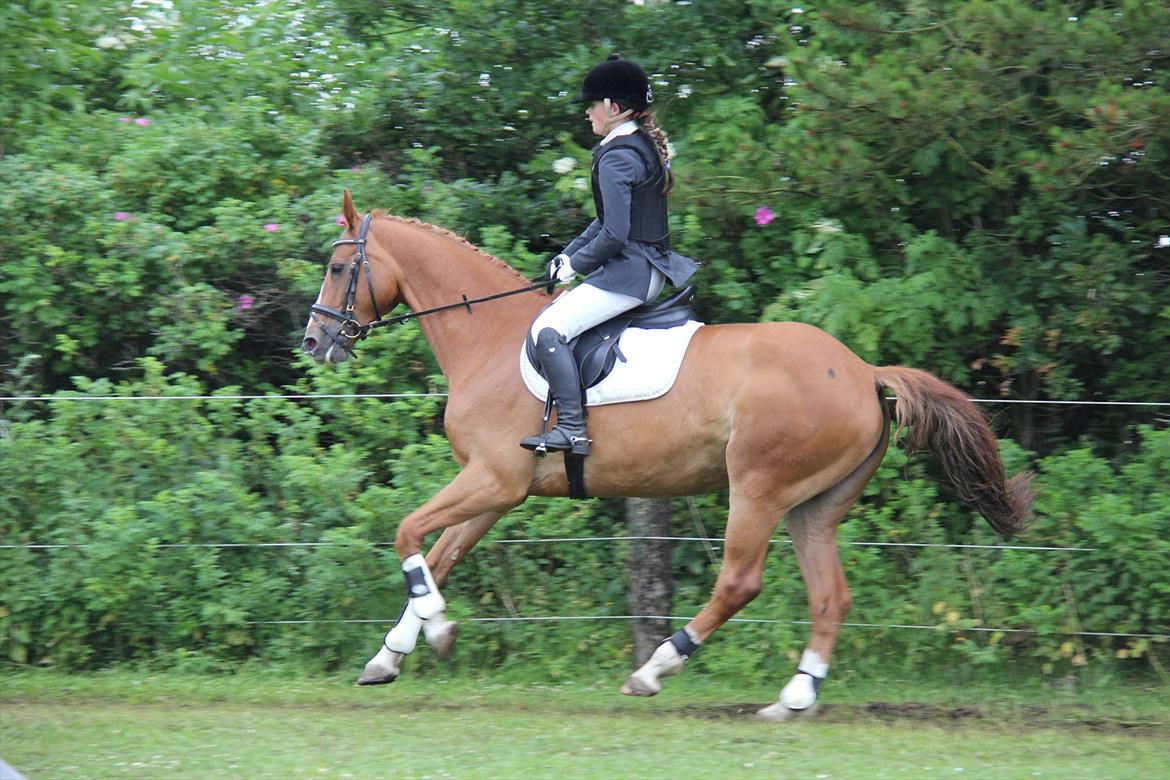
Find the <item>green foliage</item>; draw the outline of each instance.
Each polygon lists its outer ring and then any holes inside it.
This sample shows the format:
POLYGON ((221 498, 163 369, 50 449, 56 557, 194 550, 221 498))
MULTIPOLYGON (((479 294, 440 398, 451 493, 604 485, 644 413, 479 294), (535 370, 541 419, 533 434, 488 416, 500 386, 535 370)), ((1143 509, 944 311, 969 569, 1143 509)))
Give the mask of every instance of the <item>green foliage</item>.
MULTIPOLYGON (((45 418, 10 422, 0 443, 5 462, 25 464, 11 473, 1 507, 5 544, 64 544, 52 549, 11 548, 1 552, 0 645, 11 660, 77 668, 130 659, 214 668, 252 658, 288 659, 324 668, 356 663, 368 649, 370 631, 327 621, 362 620, 389 622, 402 595, 392 541, 397 521, 449 480, 455 469, 441 435, 418 436, 409 419, 413 402, 423 422, 432 418, 434 401, 335 399, 302 404, 287 399, 168 401, 165 396, 201 394, 200 384, 146 359, 141 381, 79 383, 80 392, 62 393, 45 418), (124 402, 86 402, 86 395, 125 396, 124 402), (270 621, 303 621, 305 625, 277 626, 270 621)), ((1143 638, 1079 637, 1076 632, 1166 634, 1170 629, 1164 561, 1170 553, 1170 439, 1166 432, 1144 427, 1133 432, 1139 448, 1116 466, 1083 448, 1040 460, 1038 523, 1026 540, 1030 545, 1087 548, 1063 553, 942 547, 954 543, 995 544, 991 530, 944 495, 895 449, 842 529, 843 559, 854 600, 851 623, 938 626, 938 632, 848 628, 842 637, 842 664, 864 667, 874 651, 896 649, 908 666, 953 653, 982 664, 1024 657, 1053 672, 1081 667, 1092 659, 1137 662, 1165 650, 1143 638), (937 548, 871 546, 908 541, 937 548)), ((477 553, 464 562, 447 590, 455 618, 627 614, 623 544, 507 544, 536 538, 623 535, 620 504, 533 500, 503 518, 477 553)), ((806 594, 787 543, 777 540, 762 594, 741 617, 769 622, 719 634, 693 664, 712 673, 764 680, 784 674, 803 642, 806 594)), ((484 626, 482 639, 462 653, 460 664, 504 666, 538 663, 554 678, 587 664, 610 669, 625 665, 624 623, 583 621, 545 632, 537 625, 484 626)), ((718 566, 718 550, 706 556, 695 542, 677 544, 675 614, 692 614, 705 602, 718 566)), ((719 535, 723 502, 707 498, 678 506, 676 534, 719 535)), ((1028 454, 1006 449, 1012 467, 1023 466, 1028 454)))
MULTIPOLYGON (((17 661, 79 668, 134 658, 191 670, 283 657, 327 667, 361 661, 378 626, 337 624, 271 625, 270 620, 393 620, 402 593, 391 543, 398 522, 455 472, 442 432, 442 398, 89 402, 65 397, 445 391, 446 383, 417 327, 383 330, 362 345, 362 359, 327 369, 293 353, 318 285, 344 187, 360 205, 441 224, 532 275, 590 219, 589 136, 580 107, 567 103, 588 66, 614 50, 643 62, 651 76, 660 119, 677 151, 671 220, 677 249, 702 261, 699 310, 705 321, 802 320, 828 329, 869 361, 924 367, 982 398, 1164 400, 1170 317, 1164 237, 1170 225, 1166 7, 1134 0, 1104 5, 1022 4, 1006 0, 935 3, 821 2, 551 3, 332 0, 328 2, 36 2, 0 8, 0 258, 0 361, 6 394, 56 394, 57 401, 0 407, 0 439, 6 474, 0 542, 88 546, 0 550, 0 652, 17 661), (329 543, 307 548, 208 547, 221 542, 329 543)), ((1011 405, 998 418, 1011 471, 1034 464, 1040 473, 1039 521, 1026 543, 1093 548, 1073 553, 843 546, 856 622, 941 626, 939 632, 850 628, 840 648, 846 665, 892 649, 911 667, 927 657, 996 664, 1019 658, 1059 672, 1099 658, 1135 666, 1164 646, 1109 637, 1069 638, 1072 631, 1167 634, 1167 437, 1150 410, 1011 405), (991 626, 1022 633, 953 632, 991 626)), ((487 544, 458 569, 449 591, 456 616, 625 614, 622 545, 487 544)), ((846 542, 991 543, 991 533, 895 450, 842 531, 846 542)), ((694 663, 715 673, 776 676, 789 670, 806 631, 804 591, 787 545, 777 542, 764 593, 745 616, 778 621, 717 635, 694 663)), ((538 658, 554 676, 586 664, 624 666, 627 626, 582 620, 557 627, 482 624, 484 641, 463 649, 462 664, 525 665, 538 658)), ((501 520, 488 542, 623 533, 619 504, 533 501, 501 520)), ((695 612, 711 591, 718 555, 683 542, 675 549, 676 615, 695 612)), ((680 536, 721 529, 726 499, 703 497, 677 506, 680 536)))
MULTIPOLYGON (((779 34, 777 56, 769 63, 785 80, 785 102, 770 133, 751 136, 756 164, 777 174, 755 188, 781 217, 795 206, 798 222, 775 241, 811 273, 780 291, 766 315, 823 324, 867 357, 930 366, 982 396, 1026 398, 1145 398, 1165 382, 1165 372, 1147 356, 1167 339, 1165 260, 1157 243, 1167 224, 1167 124, 1166 61, 1156 43, 1170 27, 1170 11, 1138 0, 1105 7, 1039 6, 992 1, 933 5, 825 2, 803 24, 802 39, 779 34), (833 246, 852 236, 865 237, 846 248, 833 246)), ((1013 432, 1027 447, 1046 450, 1067 431, 1067 419, 1035 409, 1013 421, 1013 432)))

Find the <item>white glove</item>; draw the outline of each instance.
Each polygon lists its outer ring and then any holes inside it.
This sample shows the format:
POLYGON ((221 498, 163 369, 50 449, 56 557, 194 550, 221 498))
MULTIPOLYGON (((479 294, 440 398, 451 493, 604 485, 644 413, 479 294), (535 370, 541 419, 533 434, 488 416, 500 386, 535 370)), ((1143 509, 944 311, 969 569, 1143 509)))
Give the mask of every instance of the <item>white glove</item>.
POLYGON ((576 272, 572 267, 568 256, 562 253, 553 258, 549 263, 548 276, 551 279, 556 279, 557 283, 562 284, 568 284, 575 278, 576 272))

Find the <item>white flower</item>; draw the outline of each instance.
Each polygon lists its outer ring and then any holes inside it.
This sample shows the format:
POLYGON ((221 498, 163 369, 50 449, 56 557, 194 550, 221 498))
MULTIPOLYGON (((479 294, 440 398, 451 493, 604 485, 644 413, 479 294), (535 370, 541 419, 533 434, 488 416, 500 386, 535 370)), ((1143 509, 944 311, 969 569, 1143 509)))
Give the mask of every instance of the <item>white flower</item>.
POLYGON ((813 228, 819 233, 834 234, 842 232, 841 224, 838 221, 829 219, 820 219, 813 224, 813 228))
POLYGON ((126 46, 118 36, 111 34, 106 34, 96 40, 95 45, 100 49, 110 49, 125 50, 126 46))
POLYGON ((1156 245, 1159 248, 1165 248, 1170 247, 1170 235, 1161 235, 1158 239, 1156 245))
POLYGON ((578 190, 586 190, 588 186, 586 179, 581 177, 577 177, 573 182, 573 187, 578 190))
POLYGON ((554 172, 560 175, 565 175, 572 171, 576 166, 576 160, 572 157, 566 156, 555 160, 552 164, 552 168, 554 172))

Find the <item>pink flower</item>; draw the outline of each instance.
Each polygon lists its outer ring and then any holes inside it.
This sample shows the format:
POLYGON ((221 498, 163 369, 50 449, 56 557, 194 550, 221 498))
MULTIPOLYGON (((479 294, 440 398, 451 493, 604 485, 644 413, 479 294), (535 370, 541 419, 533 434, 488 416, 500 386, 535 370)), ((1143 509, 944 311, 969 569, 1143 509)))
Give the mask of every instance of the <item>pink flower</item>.
POLYGON ((238 308, 243 311, 250 309, 256 300, 251 296, 246 294, 241 294, 238 299, 238 308))
POLYGON ((268 223, 263 226, 264 230, 269 233, 275 233, 279 228, 279 223, 268 223))
POLYGON ((335 220, 336 224, 340 226, 344 226, 347 224, 344 215, 338 214, 335 220))
POLYGON ((131 215, 128 213, 123 211, 119 211, 114 213, 113 217, 115 221, 125 221, 129 220, 131 215))
POLYGON ((129 117, 119 117, 118 120, 121 123, 125 123, 127 124, 131 122, 131 118, 129 117))
POLYGON ((143 117, 139 117, 134 120, 136 125, 145 127, 149 125, 152 121, 148 118, 143 117))
POLYGON ((757 225, 762 227, 765 226, 774 220, 776 215, 771 209, 766 206, 760 206, 755 212, 754 218, 757 225))
POLYGON ((362 169, 360 165, 353 165, 355 166, 351 166, 350 170, 353 172, 361 172, 362 169))

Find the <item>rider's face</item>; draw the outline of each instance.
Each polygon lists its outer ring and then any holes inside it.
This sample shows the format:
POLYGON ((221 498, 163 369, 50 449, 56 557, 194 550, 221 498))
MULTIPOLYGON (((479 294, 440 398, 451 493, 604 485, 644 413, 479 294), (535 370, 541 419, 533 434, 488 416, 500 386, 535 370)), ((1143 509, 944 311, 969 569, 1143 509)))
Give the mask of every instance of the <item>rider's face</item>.
POLYGON ((590 121, 592 132, 598 136, 604 136, 608 132, 611 119, 621 112, 621 107, 612 102, 602 101, 595 101, 590 103, 586 111, 586 116, 590 121))

